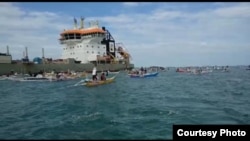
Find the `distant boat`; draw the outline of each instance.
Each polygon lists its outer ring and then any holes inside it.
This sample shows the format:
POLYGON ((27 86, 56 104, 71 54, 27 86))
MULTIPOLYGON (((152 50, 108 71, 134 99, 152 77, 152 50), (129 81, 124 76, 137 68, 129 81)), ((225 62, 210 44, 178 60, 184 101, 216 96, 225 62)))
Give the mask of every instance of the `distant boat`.
POLYGON ((29 82, 40 81, 38 82, 51 81, 57 81, 55 80, 44 77, 40 78, 36 77, 25 77, 21 79, 16 80, 18 81, 22 81, 23 82, 24 81, 29 82))
POLYGON ((247 69, 246 67, 246 70, 250 70, 250 64, 247 69))
POLYGON ((38 82, 42 82, 47 81, 45 82, 52 81, 57 81, 57 80, 44 77, 38 78, 40 77, 23 77, 25 78, 21 78, 11 79, 15 81, 28 82, 34 82, 34 81, 38 82))
POLYGON ((186 69, 178 68, 177 67, 176 72, 188 72, 186 69))
POLYGON ((150 66, 149 69, 158 71, 159 72, 163 72, 167 71, 167 69, 163 67, 159 66, 150 66))
POLYGON ((108 71, 108 74, 117 74, 121 71, 108 71))
POLYGON ((128 75, 132 78, 141 78, 154 77, 158 75, 158 72, 153 72, 153 73, 139 74, 130 74, 128 75))
POLYGON ((212 70, 200 70, 202 71, 198 70, 195 70, 190 73, 197 74, 207 74, 213 72, 212 70))
POLYGON ((34 77, 35 76, 31 76, 25 75, 23 76, 9 77, 9 80, 23 82, 47 82, 58 81, 67 80, 71 80, 71 78, 65 79, 67 78, 55 78, 51 76, 46 76, 46 77, 40 74, 38 74, 38 75, 34 77))
POLYGON ((230 70, 229 69, 225 69, 220 72, 230 72, 230 70))

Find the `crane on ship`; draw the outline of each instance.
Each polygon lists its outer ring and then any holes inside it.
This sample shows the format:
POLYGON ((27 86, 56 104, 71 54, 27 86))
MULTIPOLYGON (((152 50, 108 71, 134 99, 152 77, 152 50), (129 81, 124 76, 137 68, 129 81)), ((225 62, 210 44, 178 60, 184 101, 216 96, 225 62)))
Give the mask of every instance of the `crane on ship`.
POLYGON ((128 51, 123 44, 124 43, 116 43, 116 46, 118 46, 117 51, 123 58, 125 60, 125 64, 128 65, 129 64, 131 59, 132 59, 132 57, 128 51))
POLYGON ((120 61, 114 56, 112 54, 108 52, 109 54, 112 58, 112 63, 116 63, 120 61))

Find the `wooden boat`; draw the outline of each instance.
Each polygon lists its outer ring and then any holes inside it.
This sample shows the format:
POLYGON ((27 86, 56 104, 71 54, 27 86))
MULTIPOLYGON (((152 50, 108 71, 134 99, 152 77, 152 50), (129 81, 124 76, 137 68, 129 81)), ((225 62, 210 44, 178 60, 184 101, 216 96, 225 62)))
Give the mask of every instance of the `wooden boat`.
POLYGON ((132 78, 141 78, 154 77, 158 75, 158 72, 153 72, 153 73, 139 74, 130 74, 128 75, 132 78))
POLYGON ((97 86, 107 84, 114 82, 116 76, 112 76, 114 77, 108 78, 104 81, 98 80, 100 81, 91 81, 93 80, 85 82, 84 82, 83 86, 84 85, 88 87, 90 87, 97 86))

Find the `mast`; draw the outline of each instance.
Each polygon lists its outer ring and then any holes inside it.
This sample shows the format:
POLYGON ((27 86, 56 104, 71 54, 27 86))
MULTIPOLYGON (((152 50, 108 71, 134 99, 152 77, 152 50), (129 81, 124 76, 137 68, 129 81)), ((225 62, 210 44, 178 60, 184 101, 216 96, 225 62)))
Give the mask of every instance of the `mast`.
POLYGON ((9 46, 7 44, 6 50, 7 48, 7 52, 6 52, 8 56, 9 54, 9 46))
POLYGON ((84 27, 84 19, 85 18, 81 17, 81 25, 80 29, 83 29, 84 27))
POLYGON ((44 48, 42 48, 42 58, 45 58, 44 53, 44 48))
POLYGON ((26 56, 24 57, 28 59, 28 49, 29 48, 25 47, 25 54, 26 56))
POLYGON ((77 20, 78 19, 74 18, 74 28, 77 29, 77 20))

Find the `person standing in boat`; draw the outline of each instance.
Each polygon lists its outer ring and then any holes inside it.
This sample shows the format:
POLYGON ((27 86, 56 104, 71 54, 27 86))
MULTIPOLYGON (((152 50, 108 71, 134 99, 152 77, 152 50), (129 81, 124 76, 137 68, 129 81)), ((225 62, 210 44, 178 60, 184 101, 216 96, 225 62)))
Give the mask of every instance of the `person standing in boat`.
POLYGON ((92 78, 93 82, 95 80, 97 80, 97 72, 96 67, 95 65, 92 71, 92 78))

